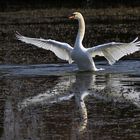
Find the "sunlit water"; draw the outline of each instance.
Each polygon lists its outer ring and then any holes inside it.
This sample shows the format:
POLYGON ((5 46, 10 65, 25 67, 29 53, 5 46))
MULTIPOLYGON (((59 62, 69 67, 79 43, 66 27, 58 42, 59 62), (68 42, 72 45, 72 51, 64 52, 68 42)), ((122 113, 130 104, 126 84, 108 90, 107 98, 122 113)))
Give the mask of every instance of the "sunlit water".
POLYGON ((0 138, 2 140, 110 140, 114 139, 123 140, 125 139, 130 140, 134 139, 139 140, 140 138, 140 61, 136 61, 121 61, 112 66, 109 66, 106 61, 97 62, 97 67, 106 69, 104 71, 94 72, 78 72, 76 65, 61 64, 25 65, 0 65, 0 138))

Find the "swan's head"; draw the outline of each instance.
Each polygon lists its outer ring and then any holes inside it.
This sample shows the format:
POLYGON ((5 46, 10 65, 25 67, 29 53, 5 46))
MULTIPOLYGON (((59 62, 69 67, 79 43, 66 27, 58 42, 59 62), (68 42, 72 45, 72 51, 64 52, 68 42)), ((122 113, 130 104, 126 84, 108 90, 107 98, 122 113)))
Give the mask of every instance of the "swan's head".
POLYGON ((71 16, 69 16, 69 19, 77 19, 78 20, 84 17, 82 15, 80 12, 74 12, 74 14, 73 12, 71 16))

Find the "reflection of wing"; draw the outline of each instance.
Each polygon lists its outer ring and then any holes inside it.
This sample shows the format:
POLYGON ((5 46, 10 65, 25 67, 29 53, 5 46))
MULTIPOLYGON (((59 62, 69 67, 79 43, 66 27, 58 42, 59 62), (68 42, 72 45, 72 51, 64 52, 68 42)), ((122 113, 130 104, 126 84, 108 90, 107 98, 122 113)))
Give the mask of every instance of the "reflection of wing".
POLYGON ((60 102, 65 100, 69 100, 75 95, 72 93, 66 91, 70 88, 72 80, 71 82, 69 78, 70 77, 66 77, 63 79, 64 78, 60 79, 60 82, 52 88, 43 93, 38 94, 37 96, 31 97, 28 98, 24 100, 20 103, 18 105, 20 110, 21 109, 22 109, 31 105, 39 104, 43 104, 52 105, 50 104, 60 102))
MULTIPOLYGON (((92 95, 98 99, 104 100, 108 102, 109 101, 124 103, 122 102, 128 102, 133 104, 137 106, 138 107, 140 107, 140 92, 136 91, 133 86, 128 86, 124 85, 120 82, 121 80, 122 75, 117 75, 117 79, 111 74, 110 74, 105 77, 104 76, 106 83, 104 85, 104 89, 99 90, 98 88, 97 91, 92 93, 92 95)), ((128 81, 128 77, 125 77, 126 79, 126 81, 128 81)), ((124 76, 123 79, 124 80, 124 76)))
POLYGON ((14 129, 10 129, 13 128, 14 128, 14 127, 16 123, 15 116, 13 115, 15 115, 13 111, 13 109, 12 102, 9 100, 8 99, 5 103, 4 119, 4 129, 5 129, 4 133, 3 137, 4 135, 3 139, 10 139, 8 138, 13 139, 15 138, 14 132, 15 133, 14 129))
POLYGON ((70 46, 70 45, 66 43, 62 43, 54 40, 49 39, 47 40, 39 38, 31 38, 20 35, 17 31, 16 35, 17 39, 23 42, 37 46, 37 47, 52 51, 54 53, 55 53, 56 56, 63 60, 66 60, 70 62, 68 63, 72 63, 71 55, 70 55, 72 50, 74 49, 70 46))
POLYGON ((136 42, 138 39, 137 37, 135 40, 130 43, 121 43, 113 42, 105 44, 100 45, 90 48, 87 50, 91 55, 91 56, 95 57, 96 55, 100 56, 104 56, 108 61, 111 66, 113 64, 121 58, 126 55, 128 55, 140 50, 140 41, 136 42))

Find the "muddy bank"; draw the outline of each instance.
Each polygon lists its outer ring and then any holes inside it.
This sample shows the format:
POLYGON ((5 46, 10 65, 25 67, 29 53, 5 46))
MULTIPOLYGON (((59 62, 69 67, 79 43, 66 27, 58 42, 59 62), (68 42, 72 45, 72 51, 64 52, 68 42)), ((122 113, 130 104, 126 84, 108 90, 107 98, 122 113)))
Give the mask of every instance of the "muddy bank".
MULTIPOLYGON (((74 11, 81 11, 85 17, 86 25, 86 34, 83 43, 85 47, 89 47, 107 42, 113 41, 126 42, 132 41, 135 37, 140 36, 140 23, 139 25, 140 17, 140 8, 139 7, 135 8, 125 8, 103 9, 97 9, 99 10, 91 9, 53 9, 26 11, 12 12, 8 12, 0 13, 0 64, 28 64, 49 63, 53 63, 64 62, 57 58, 54 54, 49 51, 45 51, 36 47, 22 43, 16 40, 14 35, 15 31, 19 31, 21 34, 32 37, 36 37, 49 38, 57 40, 68 43, 73 46, 75 39, 77 31, 77 22, 67 20, 67 16, 74 11)), ((133 59, 135 58, 140 59, 140 53, 136 53, 125 58, 133 59)))

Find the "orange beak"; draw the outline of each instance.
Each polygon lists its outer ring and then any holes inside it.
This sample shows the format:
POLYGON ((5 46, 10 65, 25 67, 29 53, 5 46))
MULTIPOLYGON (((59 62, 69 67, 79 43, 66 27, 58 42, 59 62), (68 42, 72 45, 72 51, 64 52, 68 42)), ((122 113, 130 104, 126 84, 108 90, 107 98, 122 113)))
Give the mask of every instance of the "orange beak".
POLYGON ((70 19, 74 19, 76 17, 73 15, 68 17, 70 19))

